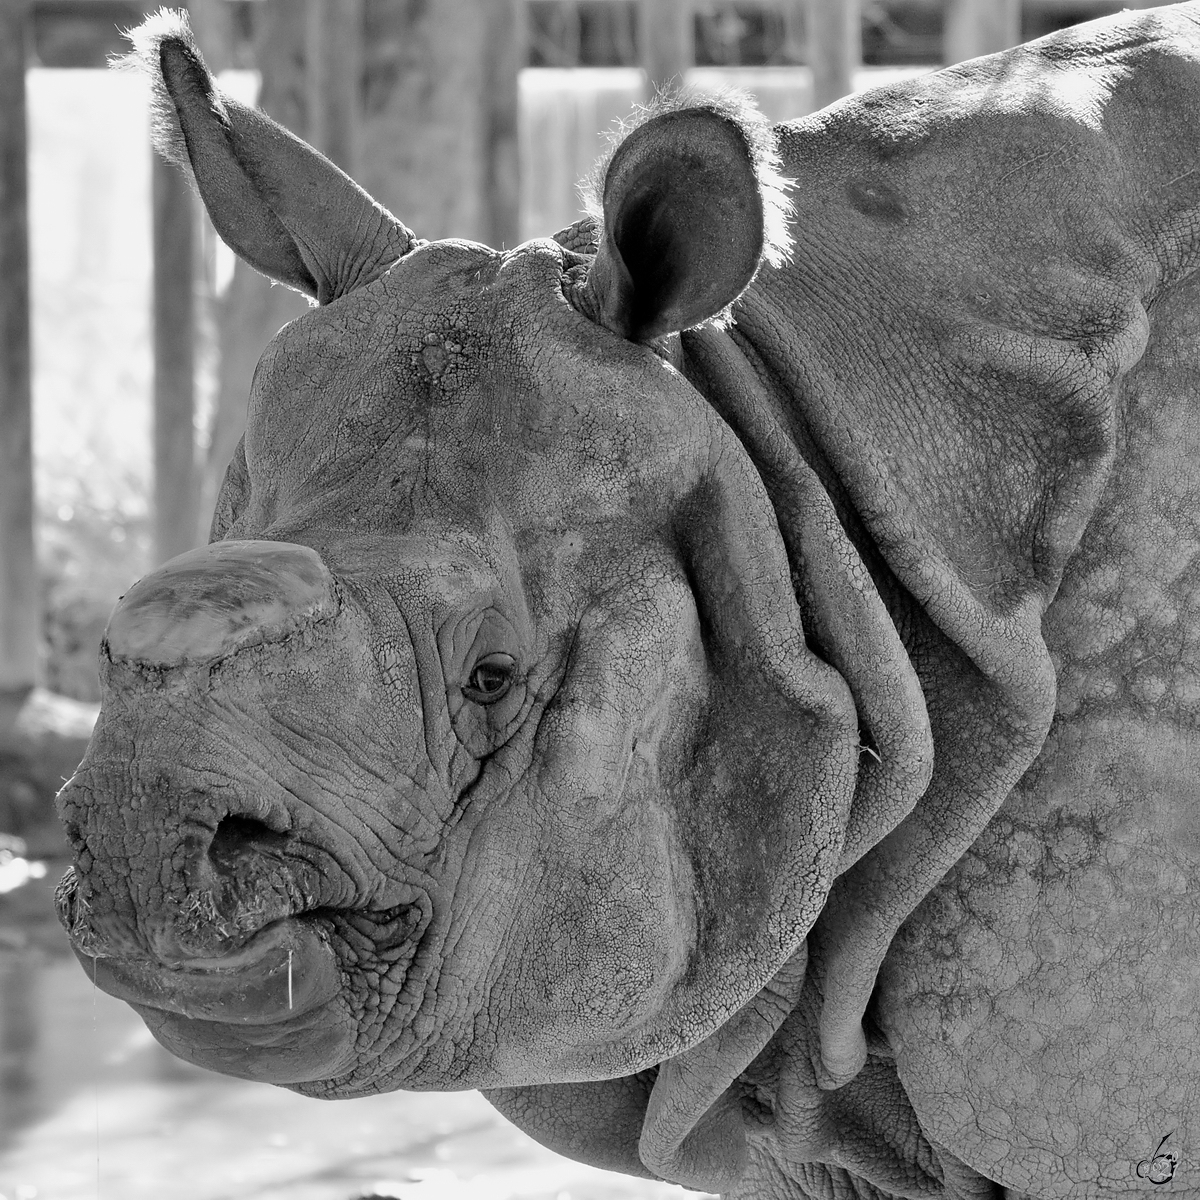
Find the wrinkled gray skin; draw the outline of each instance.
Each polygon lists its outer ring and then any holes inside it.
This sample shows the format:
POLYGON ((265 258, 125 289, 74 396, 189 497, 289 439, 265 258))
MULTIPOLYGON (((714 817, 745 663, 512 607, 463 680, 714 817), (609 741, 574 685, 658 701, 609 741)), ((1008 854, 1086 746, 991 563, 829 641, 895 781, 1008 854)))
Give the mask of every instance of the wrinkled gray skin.
POLYGON ((463 242, 421 243, 324 160, 255 113, 219 99, 181 27, 159 17, 141 32, 141 53, 161 92, 163 150, 190 162, 218 230, 252 264, 320 301, 269 346, 254 382, 247 434, 222 490, 211 544, 142 579, 116 609, 101 653, 105 703, 88 755, 59 801, 78 859, 59 891, 62 918, 86 967, 183 1058, 327 1098, 386 1090, 479 1088, 534 1137, 584 1161, 742 1197, 1128 1197, 1174 1173, 1170 1195, 1200 1197, 1200 922, 1198 918, 1200 573, 1200 5, 1186 4, 1099 21, 766 131, 720 105, 661 112, 627 136, 603 178, 603 219, 503 253, 463 242), (791 260, 771 265, 770 154, 775 137, 791 189, 791 260))

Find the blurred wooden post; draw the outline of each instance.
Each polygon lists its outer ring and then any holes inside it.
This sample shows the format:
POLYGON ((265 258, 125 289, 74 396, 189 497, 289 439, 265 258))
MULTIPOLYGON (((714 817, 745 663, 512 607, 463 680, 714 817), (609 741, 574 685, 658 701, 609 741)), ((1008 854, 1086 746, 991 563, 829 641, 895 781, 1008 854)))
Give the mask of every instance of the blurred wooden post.
MULTIPOLYGON (((226 0, 186 0, 192 30, 207 65, 213 74, 228 69, 232 64, 232 48, 233 34, 230 7, 226 0)), ((182 3, 176 2, 173 7, 183 7, 182 3)))
POLYGON ((682 84, 685 71, 694 65, 695 58, 693 5, 691 0, 639 0, 639 29, 640 53, 650 95, 659 89, 682 84))
POLYGON ((39 607, 33 532, 34 510, 31 424, 31 377, 25 85, 25 54, 29 12, 28 0, 0 0, 0 693, 19 693, 36 683, 39 607))
POLYGON ((363 15, 362 0, 306 0, 305 89, 307 112, 307 140, 351 176, 357 173, 361 116, 361 101, 363 15))
POLYGON ((784 27, 784 44, 782 48, 782 59, 785 64, 801 64, 807 62, 808 20, 809 0, 777 0, 784 27))
POLYGON ((194 335, 194 199, 180 171, 155 154, 152 167, 153 323, 154 375, 153 404, 153 460, 154 470, 153 557, 158 564, 198 545, 198 480, 195 460, 194 335))
POLYGON ((820 109, 852 91, 854 75, 861 63, 861 16, 859 0, 809 0, 808 19, 808 58, 813 80, 813 108, 820 109))
POLYGON ((1019 44, 1021 40, 1020 30, 1021 8, 1020 0, 947 0, 944 19, 943 52, 944 61, 947 65, 1010 48, 1019 44))
POLYGON ((485 162, 484 185, 488 244, 498 248, 515 246, 519 240, 519 73, 525 61, 526 45, 525 0, 489 0, 487 6, 488 26, 483 47, 484 59, 483 125, 485 162))

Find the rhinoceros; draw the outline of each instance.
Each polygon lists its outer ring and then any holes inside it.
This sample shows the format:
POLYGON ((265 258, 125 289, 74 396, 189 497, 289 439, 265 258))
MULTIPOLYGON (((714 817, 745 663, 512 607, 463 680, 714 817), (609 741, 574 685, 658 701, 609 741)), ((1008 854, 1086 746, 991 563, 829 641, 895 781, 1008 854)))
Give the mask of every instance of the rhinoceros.
POLYGON ((102 989, 130 1001, 162 1044, 195 1064, 329 1099, 399 1089, 479 1089, 515 1124, 566 1156, 735 1198, 1118 1198, 1170 1182, 1170 1195, 1200 1197, 1200 275, 1200 3, 1101 20, 772 127, 735 98, 662 101, 626 131, 596 179, 594 214, 557 235, 501 252, 466 241, 424 242, 300 139, 217 90, 180 16, 158 15, 136 37, 155 88, 159 149, 188 169, 219 233, 249 264, 316 301, 265 350, 207 545, 136 582, 115 609, 100 651, 104 704, 88 753, 58 802, 76 857, 57 899, 77 956, 102 989))

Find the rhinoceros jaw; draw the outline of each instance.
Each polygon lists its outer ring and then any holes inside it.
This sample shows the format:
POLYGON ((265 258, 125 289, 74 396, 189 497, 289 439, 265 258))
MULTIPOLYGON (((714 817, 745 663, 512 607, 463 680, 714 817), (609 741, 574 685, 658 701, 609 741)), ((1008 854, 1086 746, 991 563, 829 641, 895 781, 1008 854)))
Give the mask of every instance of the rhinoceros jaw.
POLYGON ((210 662, 256 644, 280 641, 310 624, 336 616, 338 604, 331 575, 317 553, 307 546, 271 541, 222 541, 178 556, 135 584, 116 607, 105 634, 109 657, 161 668, 210 662))

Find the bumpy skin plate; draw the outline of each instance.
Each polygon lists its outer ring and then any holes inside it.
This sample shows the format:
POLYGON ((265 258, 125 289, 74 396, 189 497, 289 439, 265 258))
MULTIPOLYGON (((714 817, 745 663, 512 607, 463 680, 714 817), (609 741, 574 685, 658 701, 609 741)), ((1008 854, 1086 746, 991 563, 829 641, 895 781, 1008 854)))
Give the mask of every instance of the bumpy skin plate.
POLYGON ((895 1045, 902 1077, 932 1136, 951 1137, 980 1169, 1031 1195, 1132 1195, 1147 1187, 1136 1168, 1168 1133, 1167 1149, 1180 1157, 1171 1188, 1195 1195, 1195 1149, 1200 1138, 1200 1051, 1193 1033, 1200 1002, 1200 933, 1194 884, 1200 852, 1200 817, 1194 792, 1200 766, 1200 482, 1192 465, 1200 461, 1200 282, 1193 276, 1157 296, 1149 346, 1121 389, 1122 444, 1108 487, 1045 619, 1046 637, 1059 671, 1056 717, 1043 751, 984 834, 907 922, 884 967, 879 1005, 895 1045))
POLYGON ((925 1143, 1012 1189, 1036 1196, 1132 1196, 1147 1186, 1135 1168, 1166 1132, 1196 1153, 1200 1068, 1188 1031, 1196 1006, 1197 916, 1183 881, 1196 875, 1200 846, 1192 830, 1196 659, 1192 644, 1197 366, 1195 357, 1200 61, 1196 5, 1106 20, 906 86, 848 102, 784 130, 784 162, 799 175, 797 266, 762 277, 740 305, 737 330, 801 402, 803 423, 781 406, 799 442, 815 441, 840 489, 843 520, 854 530, 920 679, 934 739, 934 776, 915 811, 837 881, 809 942, 814 961, 823 962, 822 1052, 867 1005, 879 958, 891 946, 867 1019, 886 1033, 886 1054, 867 1063, 880 1073, 891 1056, 921 1135, 893 1116, 882 1140, 868 1090, 854 1103, 809 1101, 797 1084, 779 1152, 785 1162, 820 1156, 897 1193, 901 1171, 884 1180, 882 1144, 925 1143))

